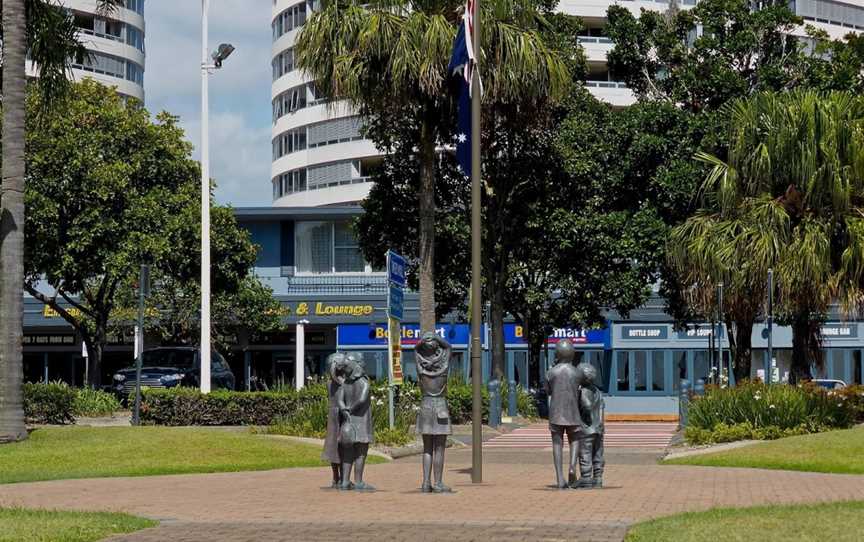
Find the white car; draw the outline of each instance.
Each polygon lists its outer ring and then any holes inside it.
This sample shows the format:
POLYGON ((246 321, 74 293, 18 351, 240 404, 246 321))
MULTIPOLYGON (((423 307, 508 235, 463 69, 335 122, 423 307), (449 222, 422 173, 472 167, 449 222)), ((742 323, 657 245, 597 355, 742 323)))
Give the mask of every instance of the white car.
POLYGON ((844 381, 840 380, 828 379, 813 379, 811 382, 821 387, 825 388, 829 390, 838 390, 847 387, 847 385, 844 381))

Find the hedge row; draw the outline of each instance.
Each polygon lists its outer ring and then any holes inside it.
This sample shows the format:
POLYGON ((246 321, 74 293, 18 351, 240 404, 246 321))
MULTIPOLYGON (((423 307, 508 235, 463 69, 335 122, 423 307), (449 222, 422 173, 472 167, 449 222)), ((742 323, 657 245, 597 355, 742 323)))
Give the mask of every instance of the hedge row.
POLYGON ((24 383, 24 412, 27 423, 34 424, 49 424, 56 425, 75 424, 75 417, 88 416, 100 416, 109 415, 120 409, 120 404, 114 395, 103 391, 86 388, 74 388, 63 382, 58 381, 50 383, 24 383))

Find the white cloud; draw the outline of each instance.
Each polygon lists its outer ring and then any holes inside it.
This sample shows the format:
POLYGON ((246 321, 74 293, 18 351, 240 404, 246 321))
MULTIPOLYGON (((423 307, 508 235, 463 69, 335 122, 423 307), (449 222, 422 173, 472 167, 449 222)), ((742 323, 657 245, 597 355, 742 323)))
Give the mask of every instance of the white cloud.
MULTIPOLYGON (((211 175, 218 184, 216 195, 218 201, 235 205, 269 205, 271 201, 270 174, 270 118, 271 48, 270 19, 272 2, 268 0, 211 0, 209 16, 209 49, 213 50, 222 42, 230 42, 237 48, 224 66, 210 77, 210 123, 211 175)), ((200 139, 200 122, 201 2, 197 0, 149 0, 145 5, 147 54, 145 81, 146 103, 151 112, 165 110, 178 115, 190 141, 197 146, 200 139)))

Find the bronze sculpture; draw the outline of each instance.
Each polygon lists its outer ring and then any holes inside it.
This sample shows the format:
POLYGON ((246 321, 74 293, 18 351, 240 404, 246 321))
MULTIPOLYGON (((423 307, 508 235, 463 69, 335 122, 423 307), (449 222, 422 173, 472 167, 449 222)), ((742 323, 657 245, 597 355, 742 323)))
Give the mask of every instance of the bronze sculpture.
POLYGON ((566 432, 570 449, 570 466, 571 479, 575 474, 575 467, 578 442, 576 436, 580 423, 578 402, 579 394, 579 374, 572 363, 575 357, 575 350, 572 343, 568 340, 563 340, 558 343, 555 352, 556 364, 546 372, 546 390, 550 398, 549 413, 549 426, 553 443, 553 457, 556 479, 556 488, 565 489, 571 486, 564 478, 562 470, 563 438, 566 432))
POLYGON ((345 359, 344 354, 337 352, 327 357, 327 365, 330 378, 328 385, 328 391, 329 405, 326 434, 321 459, 331 464, 333 477, 331 487, 338 488, 341 483, 341 459, 339 451, 340 407, 341 399, 339 395, 344 378, 343 374, 345 359))
POLYGON ((371 491, 375 489, 363 480, 366 459, 373 434, 370 387, 369 379, 356 355, 350 354, 346 356, 339 372, 343 381, 336 396, 340 411, 339 448, 341 460, 341 481, 339 489, 345 490, 371 491), (354 483, 351 482, 352 467, 354 471, 354 483))
POLYGON ((444 461, 447 437, 452 434, 452 430, 446 396, 449 362, 452 348, 448 342, 433 332, 426 332, 415 348, 418 382, 422 392, 422 397, 417 419, 417 432, 423 436, 423 479, 421 491, 425 493, 451 493, 451 489, 443 484, 444 461), (434 466, 434 485, 432 484, 433 466, 434 466))
POLYGON ((578 365, 577 370, 579 374, 580 385, 579 394, 579 418, 580 422, 579 443, 579 456, 580 478, 576 488, 602 488, 605 463, 604 456, 605 404, 602 392, 596 384, 597 374, 596 368, 589 363, 583 362, 578 365))

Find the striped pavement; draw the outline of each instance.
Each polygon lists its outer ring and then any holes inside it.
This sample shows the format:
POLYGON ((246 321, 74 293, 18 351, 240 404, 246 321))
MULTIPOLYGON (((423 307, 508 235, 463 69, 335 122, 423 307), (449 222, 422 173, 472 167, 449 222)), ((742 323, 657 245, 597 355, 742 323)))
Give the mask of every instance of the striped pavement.
MULTIPOLYGON (((606 422, 605 427, 605 448, 651 448, 664 449, 668 447, 678 428, 677 423, 623 422, 606 422)), ((516 429, 511 432, 493 438, 483 444, 484 449, 530 449, 551 448, 551 436, 547 424, 536 424, 516 429)))

